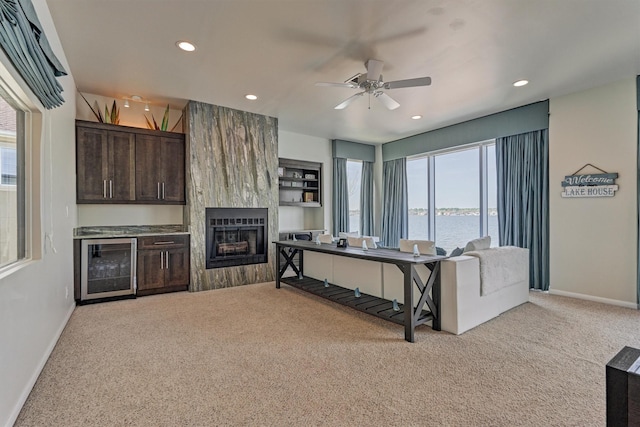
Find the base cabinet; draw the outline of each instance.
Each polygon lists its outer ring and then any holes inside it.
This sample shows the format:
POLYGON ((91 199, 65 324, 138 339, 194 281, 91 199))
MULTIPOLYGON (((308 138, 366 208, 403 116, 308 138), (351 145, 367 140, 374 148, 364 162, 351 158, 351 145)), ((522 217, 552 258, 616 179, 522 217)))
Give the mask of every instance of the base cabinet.
POLYGON ((190 264, 189 235, 162 235, 160 236, 149 236, 138 238, 137 275, 137 295, 142 296, 157 293, 169 292, 187 289, 190 278, 190 264))

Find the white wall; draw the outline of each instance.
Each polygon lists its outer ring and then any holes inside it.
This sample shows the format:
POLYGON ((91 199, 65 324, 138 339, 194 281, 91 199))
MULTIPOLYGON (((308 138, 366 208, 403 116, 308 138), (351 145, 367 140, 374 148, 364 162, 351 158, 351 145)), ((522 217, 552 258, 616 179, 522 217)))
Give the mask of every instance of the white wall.
MULTIPOLYGON (((553 293, 636 307, 637 233, 637 118, 635 76, 616 83, 550 100, 549 156, 550 224, 550 291, 553 293), (566 175, 571 175, 588 162, 608 172, 618 172, 619 191, 612 198, 561 198, 561 182, 566 175)), ((585 173, 594 173, 594 169, 586 169, 585 173)))
POLYGON ((305 229, 325 229, 331 233, 332 216, 331 212, 332 164, 332 157, 331 140, 321 138, 279 130, 278 135, 278 157, 323 163, 323 203, 321 208, 307 208, 284 206, 279 206, 279 230, 305 229))
MULTIPOLYGON (((91 205, 81 204, 77 206, 78 226, 110 226, 183 224, 183 206, 168 205, 91 205)), ((120 125, 147 129, 145 116, 150 119, 154 118, 159 123, 162 119, 166 106, 162 106, 151 104, 149 113, 144 111, 144 103, 130 102, 130 108, 123 108, 123 100, 117 98, 116 102, 120 112, 120 125)), ((76 97, 76 117, 80 120, 97 121, 94 115, 82 96, 78 93, 76 97)), ((84 92, 84 97, 95 109, 94 102, 97 102, 103 116, 105 105, 111 110, 114 99, 84 92)), ((170 108, 169 119, 169 128, 173 127, 182 114, 182 110, 175 108, 170 108)), ((175 132, 183 132, 182 123, 175 130, 175 132)))
MULTIPOLYGON (((64 105, 52 110, 42 110, 42 134, 35 160, 41 162, 39 179, 35 186, 36 190, 41 189, 34 206, 41 211, 41 218, 36 217, 34 253, 40 258, 29 263, 0 279, 0 425, 11 425, 17 416, 36 379, 74 308, 72 264, 72 231, 75 224, 75 143, 74 121, 76 112, 75 97, 75 84, 70 74, 57 80, 64 86, 63 96, 66 100, 64 105)), ((70 71, 59 42, 45 0, 32 0, 52 48, 66 69, 70 71)), ((12 67, 2 54, 1 62, 8 67, 12 67)), ((34 103, 39 104, 29 90, 25 89, 34 103)))

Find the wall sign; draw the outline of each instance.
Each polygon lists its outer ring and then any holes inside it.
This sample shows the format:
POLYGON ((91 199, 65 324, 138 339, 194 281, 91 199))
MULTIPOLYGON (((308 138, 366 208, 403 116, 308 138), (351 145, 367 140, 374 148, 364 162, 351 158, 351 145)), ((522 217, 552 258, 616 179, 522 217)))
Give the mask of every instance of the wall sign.
POLYGON ((615 180, 619 177, 617 173, 608 173, 590 164, 587 164, 571 175, 566 176, 562 182, 563 191, 561 194, 563 198, 603 197, 613 197, 619 186, 615 184, 615 180), (601 172, 596 174, 577 174, 587 166, 591 166, 601 172))

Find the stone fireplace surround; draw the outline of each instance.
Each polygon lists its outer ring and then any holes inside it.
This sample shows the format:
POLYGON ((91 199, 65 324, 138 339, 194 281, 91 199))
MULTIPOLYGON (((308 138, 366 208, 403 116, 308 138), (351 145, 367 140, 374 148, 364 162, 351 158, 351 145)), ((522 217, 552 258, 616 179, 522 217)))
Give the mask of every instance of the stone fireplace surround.
POLYGON ((187 203, 185 209, 185 221, 191 234, 191 272, 190 291, 201 291, 271 281, 275 279, 275 250, 272 242, 278 238, 278 139, 278 124, 275 118, 189 100, 184 110, 188 164, 187 169, 187 203), (268 212, 267 230, 268 254, 266 263, 206 269, 206 208, 212 207, 237 208, 266 208, 268 212))

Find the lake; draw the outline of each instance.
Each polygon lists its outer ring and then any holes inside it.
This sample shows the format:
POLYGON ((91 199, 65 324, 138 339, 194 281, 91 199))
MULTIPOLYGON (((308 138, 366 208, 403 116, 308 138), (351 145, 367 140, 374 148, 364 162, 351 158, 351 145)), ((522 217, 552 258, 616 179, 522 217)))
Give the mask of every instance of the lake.
MULTIPOLYGON (((480 221, 480 216, 455 216, 436 216, 436 246, 443 248, 449 253, 457 247, 464 248, 468 241, 479 237, 480 221)), ((419 215, 409 215, 409 239, 416 239, 427 240, 428 217, 419 215)), ((488 234, 492 240, 492 246, 498 246, 498 216, 488 216, 488 234)), ((350 230, 359 230, 359 215, 352 215, 350 218, 350 230)))

